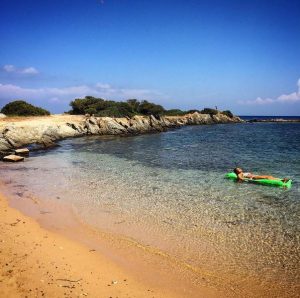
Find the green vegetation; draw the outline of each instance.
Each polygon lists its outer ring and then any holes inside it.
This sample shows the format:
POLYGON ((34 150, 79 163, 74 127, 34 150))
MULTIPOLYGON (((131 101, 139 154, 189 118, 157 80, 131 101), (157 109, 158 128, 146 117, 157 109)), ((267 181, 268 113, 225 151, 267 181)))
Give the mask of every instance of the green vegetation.
POLYGON ((192 109, 187 111, 186 110, 185 114, 191 114, 197 112, 197 113, 201 113, 201 111, 196 109, 192 109))
POLYGON ((95 98, 91 96, 87 96, 82 99, 76 99, 69 104, 73 109, 69 112, 76 115, 85 114, 94 114, 98 116, 121 117, 126 116, 130 117, 134 115, 134 112, 131 106, 127 103, 123 102, 107 101, 103 99, 99 98, 95 98))
POLYGON ((235 117, 234 116, 233 114, 230 110, 226 110, 222 112, 221 113, 231 118, 235 117))
MULTIPOLYGON (((97 116, 120 117, 131 117, 135 115, 153 115, 157 117, 164 115, 169 116, 179 116, 187 114, 196 112, 200 113, 205 114, 215 115, 221 112, 215 109, 207 108, 200 110, 195 109, 193 110, 183 111, 179 109, 173 109, 167 110, 160 105, 153 103, 149 102, 145 100, 140 101, 136 99, 130 99, 126 101, 119 101, 105 100, 101 98, 96 98, 91 96, 87 96, 84 98, 78 98, 73 101, 71 101, 70 105, 73 109, 68 113, 78 115, 88 114, 97 116)), ((233 118, 233 114, 228 110, 221 113, 233 118)))
POLYGON ((205 108, 199 112, 202 114, 208 114, 212 116, 213 115, 215 115, 219 113, 219 111, 215 109, 207 108, 205 108))
POLYGON ((164 113, 164 115, 169 116, 179 116, 187 114, 188 113, 179 109, 169 109, 171 110, 166 110, 164 113))
POLYGON ((131 117, 135 115, 150 115, 159 116, 165 113, 165 109, 160 105, 155 104, 144 100, 140 102, 136 99, 130 99, 125 102, 120 102, 108 100, 105 100, 101 98, 96 98, 91 96, 87 96, 82 99, 76 99, 70 103, 71 108, 72 106, 71 114, 93 114, 96 116, 122 117, 131 117))
MULTIPOLYGON (((192 109, 194 110, 183 111, 179 109, 174 109, 166 110, 163 106, 144 100, 140 101, 136 99, 129 99, 126 101, 119 101, 107 100, 100 98, 96 98, 92 96, 87 96, 84 98, 78 98, 70 102, 71 110, 69 113, 75 115, 83 115, 88 114, 103 117, 132 117, 135 115, 152 115, 156 117, 164 116, 180 116, 197 112, 203 114, 215 115, 221 113, 231 118, 233 117, 232 112, 228 110, 221 112, 215 109, 205 108, 202 110, 192 109)), ((49 115, 50 113, 46 110, 39 107, 36 107, 22 100, 18 100, 7 104, 0 111, 8 116, 32 116, 49 115)))
POLYGON ((46 110, 39 107, 34 106, 22 100, 16 100, 18 101, 14 101, 7 104, 2 108, 1 113, 2 113, 8 116, 39 116, 50 115, 50 112, 46 110))
POLYGON ((143 100, 139 105, 137 112, 143 115, 150 115, 159 116, 164 114, 165 113, 165 109, 160 105, 158 105, 153 103, 147 102, 149 101, 143 100))

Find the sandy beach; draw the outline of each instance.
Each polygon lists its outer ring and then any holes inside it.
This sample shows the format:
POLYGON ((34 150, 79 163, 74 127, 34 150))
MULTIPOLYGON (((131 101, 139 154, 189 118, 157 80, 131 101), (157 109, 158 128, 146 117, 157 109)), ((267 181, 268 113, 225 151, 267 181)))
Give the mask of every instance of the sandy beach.
POLYGON ((299 61, 300 41, 300 1, 114 1, 106 0, 82 1, 11 1, 1 1, 0 18, 1 37, 0 62, 0 298, 70 297, 127 298, 300 298, 300 65, 299 61))
POLYGON ((9 207, 5 199, 1 194, 0 198, 1 236, 0 242, 1 247, 0 262, 1 266, 0 277, 0 292, 2 297, 79 297, 83 296, 96 297, 176 297, 170 293, 155 291, 133 279, 132 276, 98 253, 91 249, 57 234, 41 228, 37 222, 14 209, 9 207))
MULTIPOLYGON (((0 193, 0 216, 1 220, 0 247, 0 292, 2 297, 128 297, 218 297, 217 292, 208 288, 193 287, 192 283, 188 290, 184 288, 189 286, 179 279, 174 281, 174 274, 169 274, 170 280, 167 280, 167 273, 158 272, 157 277, 153 272, 154 268, 149 267, 149 272, 140 272, 144 270, 147 271, 147 264, 140 268, 139 277, 136 270, 130 271, 131 267, 126 265, 120 267, 122 256, 113 255, 113 249, 110 257, 101 253, 93 241, 84 241, 91 246, 82 244, 83 241, 75 241, 63 235, 44 228, 34 219, 9 206, 7 198, 0 193), (153 280, 148 280, 150 275, 153 280)), ((158 265, 157 271, 161 270, 158 265)), ((130 263, 130 256, 127 261, 130 263)))

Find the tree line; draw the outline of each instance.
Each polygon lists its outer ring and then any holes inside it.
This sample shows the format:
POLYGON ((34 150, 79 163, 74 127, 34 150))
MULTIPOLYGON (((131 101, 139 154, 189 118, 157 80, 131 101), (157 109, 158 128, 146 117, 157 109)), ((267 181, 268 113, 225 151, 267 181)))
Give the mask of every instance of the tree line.
MULTIPOLYGON (((162 106, 145 100, 129 99, 126 101, 119 101, 107 100, 91 96, 87 96, 83 98, 77 98, 70 102, 71 109, 67 114, 78 115, 84 115, 86 114, 105 117, 132 117, 136 115, 154 115, 155 117, 166 116, 178 116, 196 112, 207 114, 214 115, 220 112, 216 109, 206 108, 202 110, 191 110, 185 111, 178 109, 166 109, 162 106)), ((9 103, 2 108, 1 113, 2 113, 8 116, 29 116, 50 115, 50 112, 42 108, 34 106, 22 100, 18 100, 9 103)), ((230 117, 234 117, 230 110, 221 112, 230 117)))
MULTIPOLYGON (((97 116, 120 117, 131 117, 135 115, 154 115, 155 117, 164 116, 174 116, 183 115, 196 112, 196 111, 203 114, 207 114, 214 115, 220 112, 216 109, 206 108, 202 110, 191 110, 185 111, 178 109, 172 109, 166 110, 163 106, 144 100, 140 101, 136 99, 129 99, 126 101, 119 101, 105 100, 101 98, 96 98, 91 96, 87 96, 84 98, 80 98, 76 99, 70 103, 72 110, 68 113, 77 115, 84 114, 88 114, 97 116)), ((222 113, 230 117, 234 117, 230 110, 221 112, 222 113)))

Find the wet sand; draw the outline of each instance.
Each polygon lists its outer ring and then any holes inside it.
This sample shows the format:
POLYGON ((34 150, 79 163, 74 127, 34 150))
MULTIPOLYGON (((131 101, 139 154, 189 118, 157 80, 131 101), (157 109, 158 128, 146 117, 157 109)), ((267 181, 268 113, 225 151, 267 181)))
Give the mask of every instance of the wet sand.
MULTIPOLYGON (((123 254, 116 255, 117 250, 111 249, 108 256, 108 249, 103 243, 98 245, 91 239, 97 235, 91 232, 89 236, 82 238, 84 227, 79 227, 78 231, 74 229, 72 239, 54 231, 50 227, 51 218, 47 223, 50 230, 43 227, 34 219, 9 206, 6 198, 0 193, 0 291, 1 297, 126 297, 215 297, 219 296, 216 291, 205 287, 201 288, 199 284, 193 286, 193 279, 190 286, 182 280, 178 271, 175 275, 171 272, 174 268, 162 263, 158 260, 152 260, 143 264, 137 268, 137 264, 131 264, 131 260, 137 257, 132 249, 124 250, 123 254), (78 241, 74 241, 77 237, 78 241)), ((11 205, 15 205, 15 201, 10 201, 11 205)), ((67 226, 71 221, 66 221, 67 226)), ((144 252, 149 257, 148 252, 144 252)), ((28 206, 28 210, 32 207, 28 206)))
POLYGON ((60 235, 41 228, 37 222, 14 209, 9 207, 4 197, 0 195, 0 212, 1 224, 0 245, 1 249, 0 260, 0 292, 2 297, 73 297, 87 296, 94 297, 176 297, 170 293, 151 289, 133 279, 131 275, 124 271, 115 264, 92 249, 70 240, 60 235))

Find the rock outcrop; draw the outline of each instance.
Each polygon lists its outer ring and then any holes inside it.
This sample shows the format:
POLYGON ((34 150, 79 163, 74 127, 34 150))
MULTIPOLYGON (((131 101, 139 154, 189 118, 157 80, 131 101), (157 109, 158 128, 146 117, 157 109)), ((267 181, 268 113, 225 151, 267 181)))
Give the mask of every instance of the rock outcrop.
POLYGON ((135 116, 132 118, 118 118, 86 116, 64 115, 54 115, 42 117, 37 117, 23 118, 10 120, 8 117, 0 121, 0 152, 6 152, 19 147, 30 144, 37 144, 42 147, 50 147, 55 145, 56 141, 61 139, 86 135, 116 135, 139 134, 153 132, 160 132, 171 128, 175 128, 187 125, 194 125, 224 123, 236 123, 243 122, 240 118, 236 117, 231 118, 222 114, 213 115, 203 114, 195 113, 182 116, 165 116, 158 119, 153 116, 135 116))

